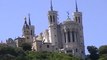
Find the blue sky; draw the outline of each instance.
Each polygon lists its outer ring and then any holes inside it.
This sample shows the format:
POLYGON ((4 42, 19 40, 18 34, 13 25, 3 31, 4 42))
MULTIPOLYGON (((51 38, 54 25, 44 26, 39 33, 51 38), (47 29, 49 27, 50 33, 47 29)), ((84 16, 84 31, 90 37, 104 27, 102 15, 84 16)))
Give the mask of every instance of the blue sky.
MULTIPOLYGON (((47 15, 50 8, 50 0, 0 0, 0 40, 4 41, 9 38, 12 37, 10 38, 15 38, 22 35, 22 28, 24 21, 24 17, 29 15, 28 14, 29 12, 31 15, 31 20, 33 25, 35 25, 35 30, 36 34, 38 34, 48 28, 48 19, 47 15)), ((107 14, 106 16, 107 12, 107 0, 76 0, 78 1, 78 5, 79 11, 83 12, 83 18, 84 34, 85 46, 94 45, 98 47, 102 45, 103 45, 107 44, 107 14)), ((54 10, 58 11, 59 17, 58 15, 59 19, 59 20, 57 21, 62 22, 67 19, 67 13, 65 12, 69 11, 70 15, 71 19, 72 18, 72 14, 75 10, 75 0, 53 0, 53 2, 54 10)))

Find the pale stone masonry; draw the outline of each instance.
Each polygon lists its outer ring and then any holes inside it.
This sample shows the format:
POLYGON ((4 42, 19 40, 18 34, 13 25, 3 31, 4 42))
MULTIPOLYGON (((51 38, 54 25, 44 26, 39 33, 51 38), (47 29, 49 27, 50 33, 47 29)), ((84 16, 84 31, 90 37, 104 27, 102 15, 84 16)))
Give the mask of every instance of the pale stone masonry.
POLYGON ((32 45, 32 50, 35 51, 40 51, 55 52, 63 52, 68 54, 72 54, 72 55, 80 57, 84 59, 85 58, 85 54, 84 39, 83 31, 82 16, 82 12, 80 12, 78 11, 77 2, 76 5, 76 10, 73 14, 73 18, 72 20, 69 16, 69 12, 68 15, 68 16, 66 20, 61 23, 58 23, 58 11, 53 10, 52 1, 51 4, 51 9, 52 10, 48 11, 48 20, 49 26, 48 24, 48 29, 47 29, 43 32, 40 33, 40 35, 35 35, 35 26, 31 24, 30 18, 30 14, 28 19, 29 21, 29 23, 27 23, 27 19, 25 16, 24 20, 25 20, 22 30, 22 37, 19 37, 14 40, 16 41, 14 41, 11 39, 10 38, 8 42, 8 40, 6 41, 10 46, 15 45, 17 47, 21 47, 19 46, 23 43, 28 43, 32 45))

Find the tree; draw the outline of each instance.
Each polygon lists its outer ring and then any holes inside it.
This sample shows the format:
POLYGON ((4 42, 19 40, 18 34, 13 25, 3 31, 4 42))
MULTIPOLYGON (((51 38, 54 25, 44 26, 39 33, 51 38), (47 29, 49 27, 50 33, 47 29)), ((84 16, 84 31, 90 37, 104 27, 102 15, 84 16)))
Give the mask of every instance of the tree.
POLYGON ((26 50, 31 51, 31 45, 27 43, 23 43, 21 46, 24 51, 28 51, 26 50))
POLYGON ((89 46, 87 47, 89 54, 90 52, 89 59, 94 60, 98 60, 99 56, 98 52, 98 48, 94 46, 89 46))
POLYGON ((0 46, 0 55, 4 55, 9 54, 15 56, 17 55, 15 51, 15 48, 8 46, 4 46, 6 45, 2 46, 4 45, 0 46))
POLYGON ((98 48, 94 46, 88 46, 87 48, 89 53, 92 54, 98 54, 98 48))
POLYGON ((100 56, 104 54, 107 54, 107 45, 104 45, 99 48, 99 52, 100 56))
POLYGON ((18 56, 24 56, 25 54, 24 50, 22 48, 18 47, 14 49, 16 50, 15 51, 17 55, 18 56))
POLYGON ((104 54, 100 56, 99 60, 107 60, 107 54, 104 54))
POLYGON ((0 60, 15 60, 15 56, 14 56, 10 54, 6 54, 4 55, 0 55, 0 60))
POLYGON ((64 53, 50 52, 37 52, 31 51, 27 51, 26 54, 28 56, 26 56, 28 60, 81 60, 77 58, 64 53))
POLYGON ((98 60, 107 60, 107 45, 104 45, 100 47, 99 50, 100 59, 98 60))

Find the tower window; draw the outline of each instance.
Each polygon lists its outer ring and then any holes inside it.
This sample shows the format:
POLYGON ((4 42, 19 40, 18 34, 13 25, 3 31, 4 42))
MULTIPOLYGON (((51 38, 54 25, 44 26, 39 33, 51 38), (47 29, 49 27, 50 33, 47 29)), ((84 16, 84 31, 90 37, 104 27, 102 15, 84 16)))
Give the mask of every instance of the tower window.
POLYGON ((77 23, 78 18, 76 16, 75 19, 77 23))
POLYGON ((26 38, 29 39, 29 37, 26 38))
POLYGON ((31 31, 31 35, 33 35, 32 29, 31 31))
POLYGON ((72 53, 72 50, 67 50, 67 53, 72 53))
POLYGON ((52 16, 50 16, 50 21, 52 24, 52 16))
POLYGON ((64 33, 64 38, 66 44, 66 33, 64 33))
POLYGON ((80 52, 84 54, 84 51, 82 51, 80 52))
POLYGON ((80 17, 78 17, 79 22, 80 24, 80 17))
POLYGON ((29 34, 29 31, 27 31, 27 34, 29 34))
POLYGON ((55 16, 53 16, 53 22, 55 22, 55 16))
POLYGON ((75 17, 76 22, 79 22, 80 24, 80 17, 75 17))
POLYGON ((58 50, 58 48, 55 49, 58 50))
POLYGON ((76 52, 78 52, 78 49, 76 49, 76 52))

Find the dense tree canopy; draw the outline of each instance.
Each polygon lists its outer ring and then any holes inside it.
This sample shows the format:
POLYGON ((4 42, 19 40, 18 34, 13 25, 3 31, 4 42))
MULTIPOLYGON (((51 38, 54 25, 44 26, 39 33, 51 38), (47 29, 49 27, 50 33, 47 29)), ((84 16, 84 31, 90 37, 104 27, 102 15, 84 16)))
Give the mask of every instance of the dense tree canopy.
POLYGON ((30 51, 31 49, 31 45, 27 43, 24 43, 20 46, 22 47, 24 51, 28 51, 26 50, 30 51))
POLYGON ((87 56, 86 60, 107 60, 107 45, 105 45, 101 46, 98 50, 98 48, 94 46, 88 46, 87 48, 90 54, 88 55, 87 56))
POLYGON ((23 55, 24 56, 25 55, 23 50, 20 48, 16 48, 4 45, 0 45, 0 60, 15 60, 18 56, 22 56, 23 55))
POLYGON ((92 60, 98 60, 99 57, 98 52, 98 48, 94 46, 88 46, 87 48, 90 54, 89 56, 88 54, 88 58, 90 58, 92 60))
POLYGON ((100 59, 98 60, 107 60, 107 45, 104 45, 100 47, 99 50, 100 59))
POLYGON ((30 51, 31 48, 27 47, 30 45, 24 44, 21 49, 21 46, 20 48, 16 48, 8 46, 2 46, 4 45, 1 46, 0 44, 0 60, 81 60, 78 58, 74 57, 71 55, 66 54, 62 53, 52 52, 40 52, 30 51), (25 47, 26 47, 26 48, 25 49, 25 47))
MULTIPOLYGON (((5 45, 0 45, 0 60, 82 60, 80 58, 74 57, 74 56, 63 53, 53 52, 41 52, 31 51, 31 46, 28 44, 24 43, 21 47, 18 48, 12 47, 5 45)), ((107 45, 105 45, 101 46, 98 50, 98 48, 94 46, 88 46, 87 48, 90 54, 88 55, 87 56, 86 60, 107 60, 107 45)))
POLYGON ((99 48, 99 53, 100 55, 107 54, 107 45, 104 45, 99 48))
POLYGON ((98 48, 94 46, 88 46, 87 48, 90 54, 97 54, 98 52, 98 48))

